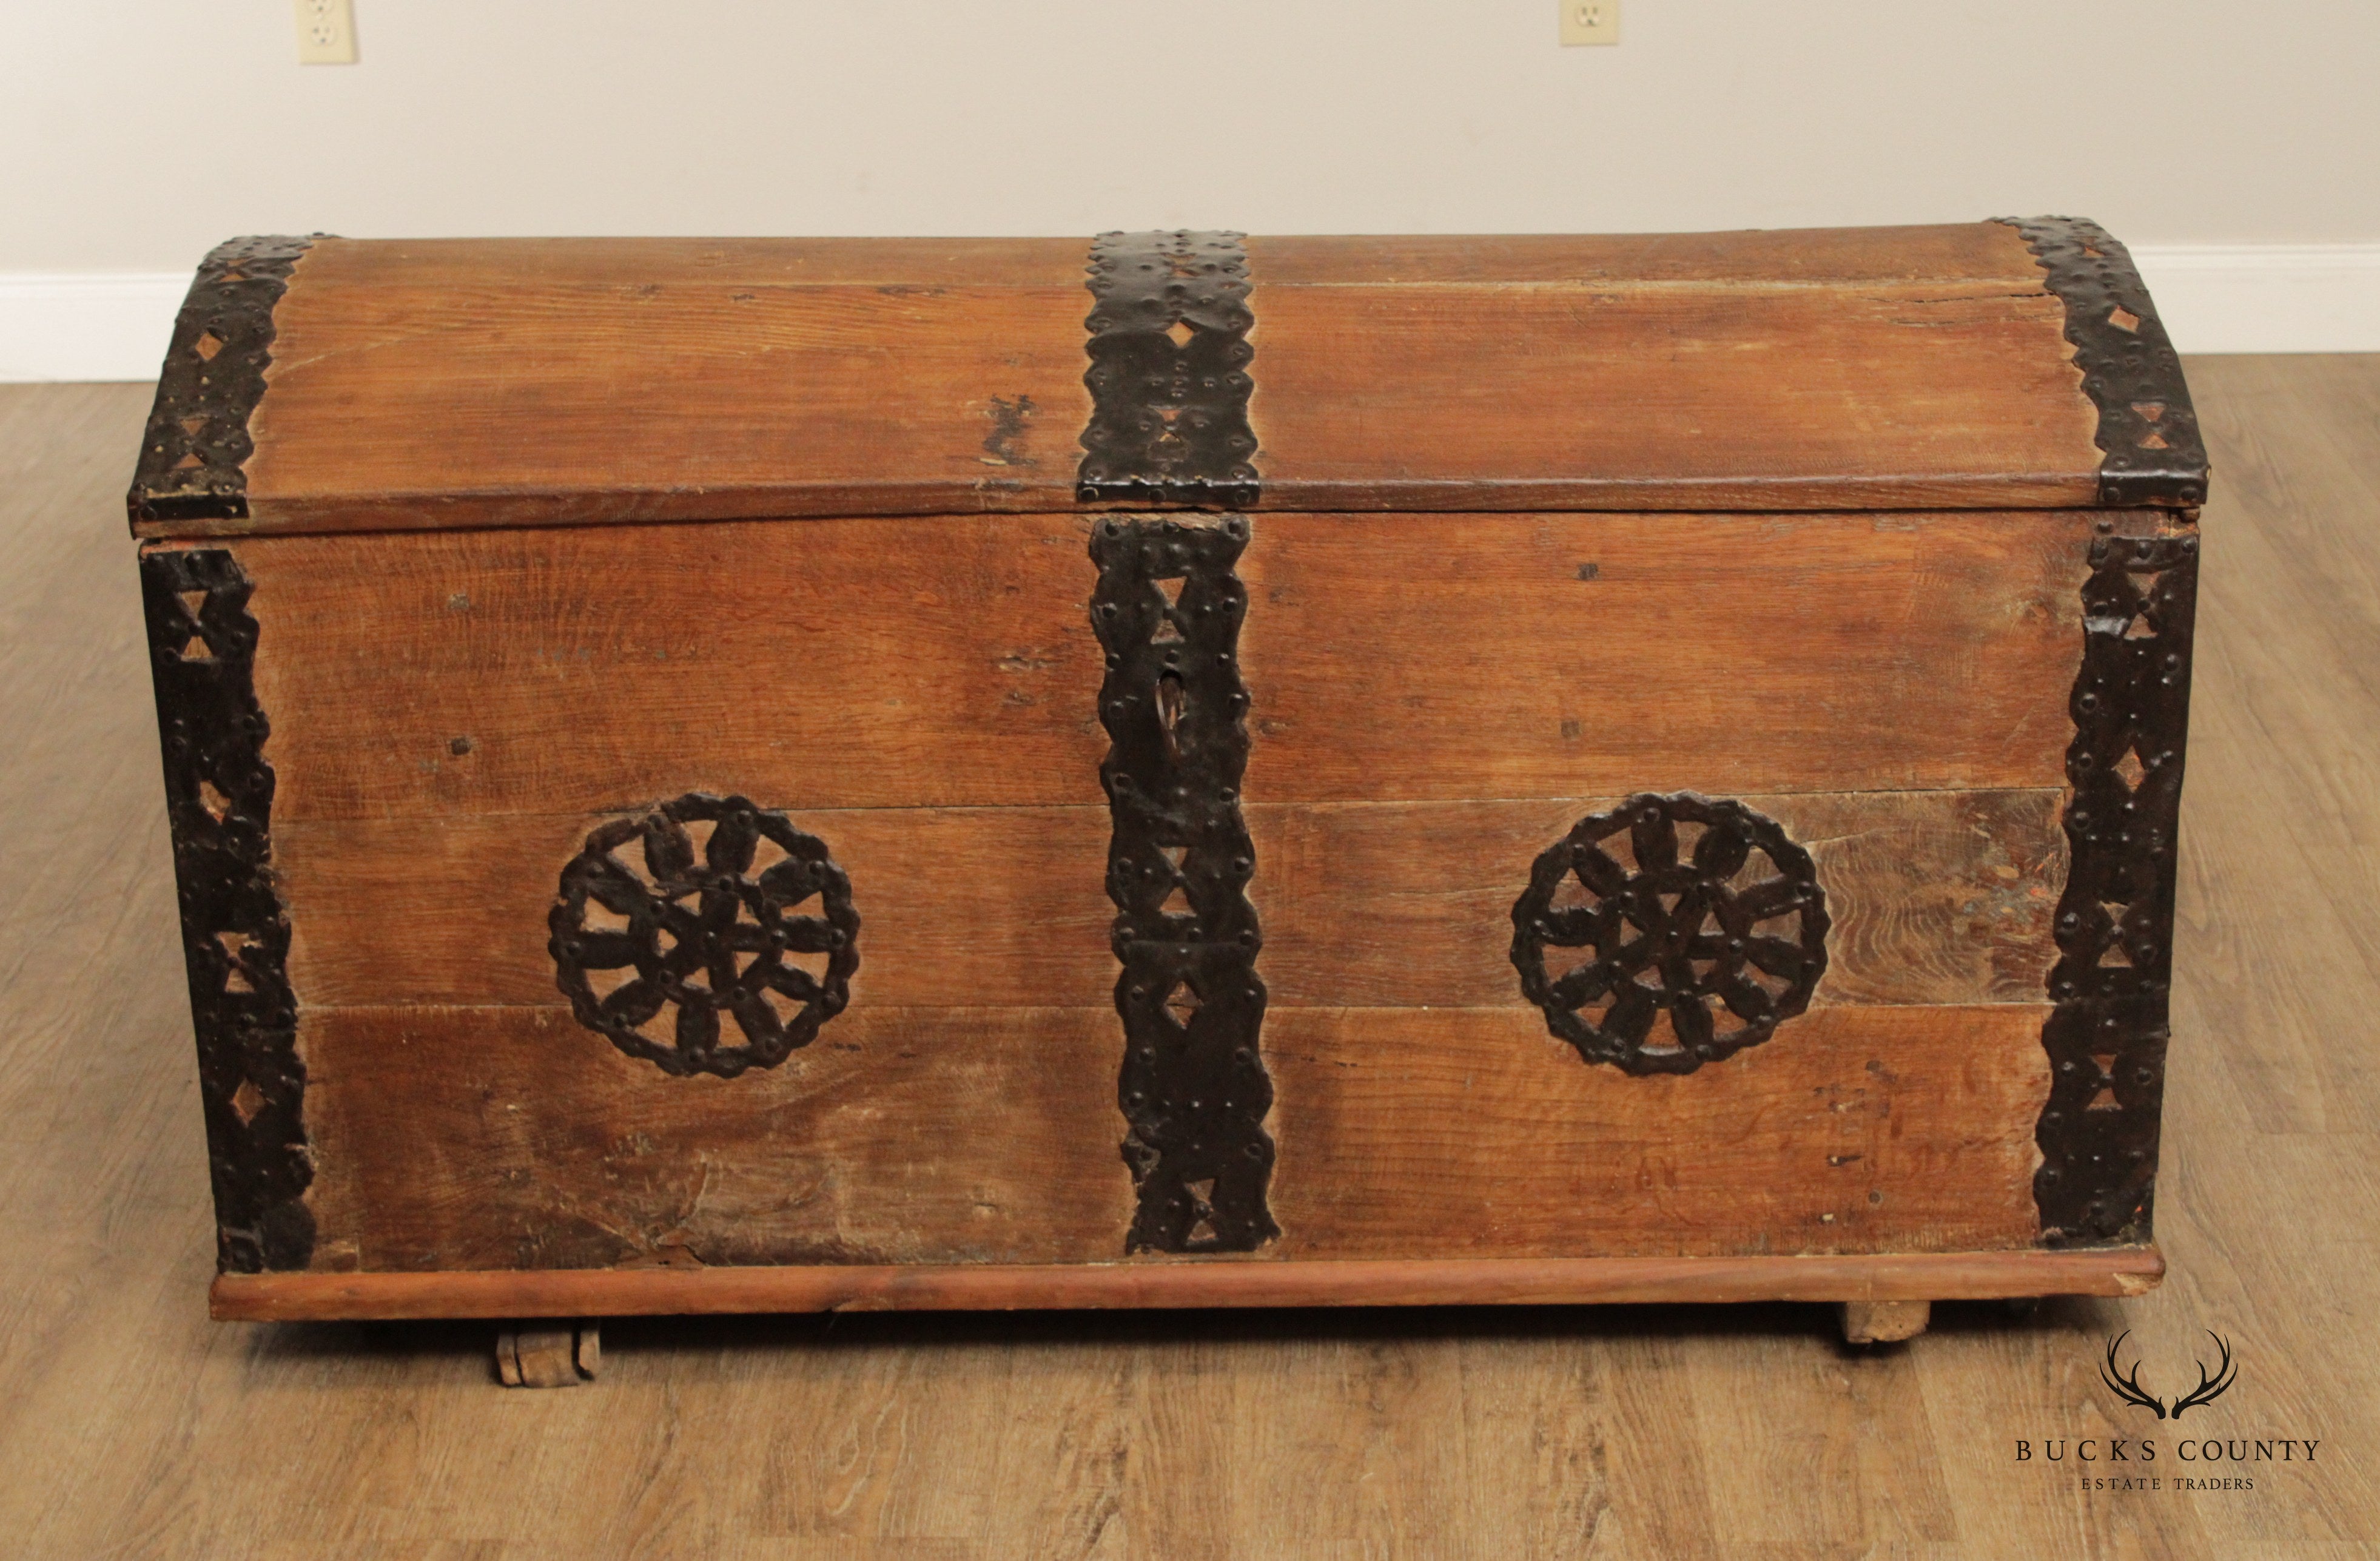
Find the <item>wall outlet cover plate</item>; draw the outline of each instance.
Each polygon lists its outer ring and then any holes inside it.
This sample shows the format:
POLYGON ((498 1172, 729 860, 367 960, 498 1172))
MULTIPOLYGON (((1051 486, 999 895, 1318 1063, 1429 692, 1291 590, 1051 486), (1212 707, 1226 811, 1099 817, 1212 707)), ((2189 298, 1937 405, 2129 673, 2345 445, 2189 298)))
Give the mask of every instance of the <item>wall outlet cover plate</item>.
POLYGON ((357 55, 351 0, 295 0, 299 64, 356 64, 357 55))
POLYGON ((1558 0, 1560 19, 1560 42, 1564 46, 1587 45, 1613 45, 1619 43, 1620 0, 1558 0))

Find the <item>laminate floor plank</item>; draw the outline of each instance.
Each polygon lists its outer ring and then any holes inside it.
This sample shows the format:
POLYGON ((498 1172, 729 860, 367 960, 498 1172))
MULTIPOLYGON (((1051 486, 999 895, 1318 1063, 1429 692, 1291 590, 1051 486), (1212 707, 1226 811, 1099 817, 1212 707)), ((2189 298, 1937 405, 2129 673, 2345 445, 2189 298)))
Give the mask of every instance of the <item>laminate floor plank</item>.
POLYGON ((621 1320, 605 1326, 602 1378, 589 1389, 516 1394, 493 1385, 484 1326, 213 1324, 203 1312, 213 1243, 134 568, 119 501, 150 392, 138 385, 0 386, 0 531, 14 546, 0 598, 0 1550, 30 1557, 383 1558, 451 1561, 631 1555, 832 1561, 1118 1558, 2062 1556, 2343 1561, 2380 1546, 2380 1054, 2369 1019, 2380 1003, 2380 357, 2199 359, 2190 367, 2217 468, 2203 582, 2159 1230, 2171 1276, 2137 1300, 1937 1307, 1934 1330, 1904 1348, 1847 1349, 1822 1307, 621 1320), (2129 1328, 2146 1385, 2170 1395, 2216 1331, 2238 1353, 2239 1384, 2176 1423, 2117 1404, 2097 1375, 2107 1335, 2129 1328), (2043 1442, 2156 1437, 2163 1491, 2088 1493, 2043 1442), (2181 1438, 2321 1440, 2315 1463, 2183 1466, 2181 1438), (2172 1490, 2174 1475, 2253 1477, 2253 1491, 2172 1490))

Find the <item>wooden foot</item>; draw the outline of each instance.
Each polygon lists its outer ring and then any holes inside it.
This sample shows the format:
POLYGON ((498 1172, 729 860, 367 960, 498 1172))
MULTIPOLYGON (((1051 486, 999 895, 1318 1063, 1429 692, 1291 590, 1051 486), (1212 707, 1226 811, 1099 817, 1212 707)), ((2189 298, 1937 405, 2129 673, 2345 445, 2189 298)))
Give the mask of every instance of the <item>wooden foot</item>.
POLYGON ((1857 1345, 1900 1342, 1913 1337, 1926 1330, 1930 1318, 1930 1301, 1922 1300, 1848 1301, 1840 1305, 1841 1328, 1846 1341, 1857 1345))
POLYGON ((528 1324, 502 1330, 497 1335, 495 1354, 499 1378, 506 1386, 545 1388, 577 1385, 596 1377, 601 1359, 600 1324, 591 1321, 574 1324, 528 1324))

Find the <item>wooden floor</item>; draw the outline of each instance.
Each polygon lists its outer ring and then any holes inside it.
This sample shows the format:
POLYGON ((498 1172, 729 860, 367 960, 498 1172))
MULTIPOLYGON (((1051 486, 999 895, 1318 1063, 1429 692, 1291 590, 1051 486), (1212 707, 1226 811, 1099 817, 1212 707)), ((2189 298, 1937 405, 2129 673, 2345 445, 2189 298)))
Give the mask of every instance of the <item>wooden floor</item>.
POLYGON ((204 1313, 213 1244, 134 569, 119 506, 149 393, 132 385, 0 388, 0 1554, 31 1556, 294 1556, 1211 1557, 2366 1556, 2380 1553, 2380 358, 2228 358, 2191 366, 2214 446, 2160 1228, 2173 1276, 2141 1301, 1939 1308, 1935 1332, 1901 1349, 1849 1351, 1818 1307, 653 1321, 609 1325, 599 1385, 543 1394, 493 1386, 483 1327, 216 1325, 204 1313), (2212 1328, 2238 1352, 2238 1385, 2177 1424, 2118 1404, 2096 1376, 2104 1337, 2128 1327, 2148 1386, 2170 1392, 2212 1328), (2087 1493, 2041 1441, 2154 1437, 2161 1491, 2087 1493), (2182 1464, 2178 1438, 2320 1440, 2313 1463, 2182 1464), (2249 1478, 2253 1490, 2175 1490, 2175 1475, 2249 1478))

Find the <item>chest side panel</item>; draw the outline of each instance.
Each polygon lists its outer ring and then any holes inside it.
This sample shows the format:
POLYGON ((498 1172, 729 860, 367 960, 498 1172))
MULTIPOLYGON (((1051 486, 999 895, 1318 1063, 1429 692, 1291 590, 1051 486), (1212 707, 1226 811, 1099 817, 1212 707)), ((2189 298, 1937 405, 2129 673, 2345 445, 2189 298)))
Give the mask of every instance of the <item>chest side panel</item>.
MULTIPOLYGON (((370 1270, 716 1264, 1117 1262, 1135 1216, 1125 1159, 1110 809, 1089 518, 1016 518, 276 539, 232 546, 258 627, 253 674, 278 787, 272 835, 313 1165, 314 1267, 370 1270), (691 795, 744 798, 832 853, 858 921, 844 1007, 779 1063, 675 1078, 580 1020, 557 973, 552 915, 592 837, 691 795)), ((1258 517, 1233 567, 1247 597, 1236 652, 1249 703, 1244 797, 1275 1165, 1264 1258, 1505 1257, 1961 1250, 2033 1243, 2052 914, 2068 865, 2060 822, 2093 518, 2057 513, 1951 517, 1258 517), (1674 1077, 1589 1063, 1553 1034, 1513 965, 1514 907, 1548 847, 1635 795, 1693 792, 1742 807, 1805 854, 1829 916, 1803 1009, 1757 1044, 1674 1077)))

